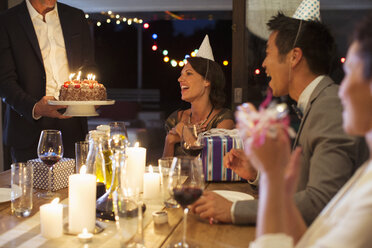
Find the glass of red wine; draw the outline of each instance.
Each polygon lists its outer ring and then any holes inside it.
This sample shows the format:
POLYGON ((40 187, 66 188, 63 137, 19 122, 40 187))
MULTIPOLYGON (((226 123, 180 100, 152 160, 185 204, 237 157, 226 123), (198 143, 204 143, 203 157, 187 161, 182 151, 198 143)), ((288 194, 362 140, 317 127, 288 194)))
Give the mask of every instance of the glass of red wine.
POLYGON ((188 156, 183 157, 177 157, 173 158, 172 165, 169 174, 169 178, 168 189, 170 193, 173 197, 184 210, 183 231, 183 237, 181 241, 178 241, 170 246, 174 248, 179 247, 185 248, 194 246, 190 242, 186 242, 187 222, 187 215, 189 211, 188 206, 196 201, 202 195, 204 187, 204 177, 202 165, 200 158, 196 157, 188 156))
POLYGON ((195 124, 185 124, 183 127, 182 131, 182 135, 181 144, 183 150, 187 155, 195 157, 200 155, 200 154, 203 149, 203 142, 200 136, 199 135, 200 129, 199 125, 195 124))
POLYGON ((61 131, 57 130, 43 130, 40 136, 37 151, 38 157, 42 160, 45 165, 49 167, 48 174, 48 191, 44 193, 38 193, 38 197, 46 199, 51 199, 59 196, 51 191, 51 177, 53 166, 61 159, 63 155, 63 151, 62 136, 61 131))

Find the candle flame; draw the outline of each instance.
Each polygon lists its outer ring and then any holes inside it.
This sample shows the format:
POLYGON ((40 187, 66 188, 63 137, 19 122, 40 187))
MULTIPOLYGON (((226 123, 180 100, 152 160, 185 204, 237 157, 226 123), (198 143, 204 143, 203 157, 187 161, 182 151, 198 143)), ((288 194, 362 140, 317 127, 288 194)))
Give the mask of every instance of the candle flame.
POLYGON ((74 78, 75 73, 71 73, 69 76, 69 81, 72 81, 73 76, 74 78))
POLYGON ((51 203, 52 204, 58 204, 60 199, 59 198, 60 197, 55 198, 51 203))
POLYGON ((152 165, 149 165, 149 173, 153 173, 153 170, 152 165))
POLYGON ((134 146, 135 147, 139 147, 139 142, 136 142, 134 146))
POLYGON ((88 80, 91 80, 92 76, 92 74, 88 74, 87 77, 88 80))
POLYGON ((96 77, 96 76, 92 74, 92 80, 94 81, 96 77))
POLYGON ((80 80, 81 72, 82 71, 79 71, 76 79, 79 80, 80 80))
POLYGON ((86 166, 87 165, 82 165, 80 169, 80 174, 86 174, 87 169, 86 166))

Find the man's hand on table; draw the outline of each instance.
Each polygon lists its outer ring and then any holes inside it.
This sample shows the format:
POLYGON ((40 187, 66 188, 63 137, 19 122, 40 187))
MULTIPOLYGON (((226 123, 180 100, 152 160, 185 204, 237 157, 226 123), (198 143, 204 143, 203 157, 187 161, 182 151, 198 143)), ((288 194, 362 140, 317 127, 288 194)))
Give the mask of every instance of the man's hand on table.
POLYGON ((257 175, 257 171, 252 165, 249 160, 249 159, 245 154, 243 150, 239 149, 232 149, 224 156, 223 161, 223 165, 225 168, 229 168, 231 169, 237 174, 241 177, 248 180, 253 181, 256 179, 257 175))
POLYGON ((48 100, 57 100, 52 96, 45 96, 39 100, 35 105, 34 110, 34 114, 35 118, 43 117, 48 117, 61 119, 65 119, 72 118, 69 116, 65 116, 57 111, 57 110, 62 109, 67 107, 68 106, 60 105, 56 105, 56 106, 48 104, 48 100))
POLYGON ((191 205, 191 210, 202 218, 216 221, 226 223, 232 223, 231 212, 231 207, 233 203, 225 198, 216 193, 206 191, 195 203, 191 205))

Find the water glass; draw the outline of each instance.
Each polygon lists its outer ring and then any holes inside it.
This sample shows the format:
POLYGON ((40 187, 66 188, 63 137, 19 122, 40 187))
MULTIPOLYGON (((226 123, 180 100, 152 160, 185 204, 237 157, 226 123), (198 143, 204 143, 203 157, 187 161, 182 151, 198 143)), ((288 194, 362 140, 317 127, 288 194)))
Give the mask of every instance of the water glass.
POLYGON ((143 204, 142 200, 140 196, 139 189, 135 190, 129 189, 131 188, 121 187, 113 193, 113 205, 115 216, 115 221, 116 225, 120 238, 120 247, 125 248, 137 248, 144 247, 143 219, 143 215, 142 208, 143 204))
POLYGON ((75 157, 76 173, 79 173, 81 166, 86 164, 86 161, 89 149, 89 142, 87 141, 80 141, 75 143, 75 157))
POLYGON ((169 172, 172 164, 173 158, 174 157, 166 157, 158 159, 158 162, 159 170, 161 177, 161 193, 164 205, 168 208, 177 208, 180 206, 179 205, 176 201, 170 194, 168 188, 169 176, 169 172))
POLYGON ((20 217, 28 217, 31 213, 32 208, 33 204, 32 202, 33 188, 33 167, 31 164, 27 165, 26 163, 15 163, 11 165, 11 211, 15 216, 20 217))

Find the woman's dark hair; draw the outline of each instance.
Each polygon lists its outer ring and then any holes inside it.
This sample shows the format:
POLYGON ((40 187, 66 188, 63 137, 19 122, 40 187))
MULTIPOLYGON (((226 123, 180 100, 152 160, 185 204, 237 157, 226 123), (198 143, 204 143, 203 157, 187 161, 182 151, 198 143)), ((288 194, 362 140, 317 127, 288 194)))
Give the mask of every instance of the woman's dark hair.
POLYGON ((187 59, 188 63, 192 66, 193 69, 208 81, 210 82, 211 88, 209 98, 213 106, 218 109, 224 106, 225 100, 225 95, 224 91, 225 83, 225 77, 223 72, 220 66, 215 62, 211 60, 199 57, 192 57, 187 59))
POLYGON ((353 37, 353 41, 357 42, 359 45, 359 49, 358 53, 364 62, 363 75, 365 79, 371 79, 372 77, 372 15, 367 16, 363 21, 358 24, 355 30, 353 37))
POLYGON ((267 24, 270 31, 277 31, 278 33, 276 37, 275 43, 279 50, 279 54, 283 57, 295 47, 301 48, 303 55, 306 59, 310 69, 313 73, 320 74, 329 74, 331 66, 332 60, 335 54, 335 42, 327 27, 321 23, 316 21, 303 21, 285 16, 285 15, 280 12, 275 16, 271 18, 267 24), (299 31, 300 23, 302 21, 300 31, 299 31), (297 41, 296 38, 298 31, 299 32, 297 41))

